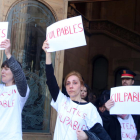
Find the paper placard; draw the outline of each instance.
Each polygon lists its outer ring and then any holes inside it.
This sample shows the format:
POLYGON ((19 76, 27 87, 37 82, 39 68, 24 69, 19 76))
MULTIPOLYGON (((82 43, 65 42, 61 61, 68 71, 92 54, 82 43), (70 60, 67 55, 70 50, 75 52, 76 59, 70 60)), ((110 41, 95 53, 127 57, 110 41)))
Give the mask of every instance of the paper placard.
MULTIPOLYGON (((0 44, 3 40, 7 39, 8 26, 8 22, 0 22, 0 44)), ((4 48, 0 48, 0 50, 4 50, 4 48)))
POLYGON ((67 19, 62 20, 55 23, 51 25, 47 28, 46 35, 46 39, 47 39, 50 46, 49 50, 48 48, 47 50, 48 52, 52 52, 56 51, 63 50, 67 49, 81 46, 85 46, 86 45, 86 41, 85 38, 83 25, 82 21, 82 17, 80 16, 76 16, 78 17, 74 17, 67 19))
POLYGON ((140 102, 140 86, 120 86, 122 87, 117 87, 111 88, 111 93, 110 97, 115 103, 115 104, 110 110, 110 114, 140 114, 140 108, 139 110, 140 102))

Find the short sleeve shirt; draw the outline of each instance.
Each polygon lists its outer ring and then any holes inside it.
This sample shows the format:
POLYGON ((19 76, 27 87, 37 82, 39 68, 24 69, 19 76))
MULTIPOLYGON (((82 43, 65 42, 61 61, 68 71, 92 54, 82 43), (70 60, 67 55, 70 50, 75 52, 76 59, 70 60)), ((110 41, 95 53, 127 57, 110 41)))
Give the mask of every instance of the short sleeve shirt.
POLYGON ((55 130, 54 136, 54 140, 77 140, 76 131, 77 130, 88 130, 93 127, 96 123, 100 123, 102 126, 102 121, 100 116, 97 111, 96 107, 91 103, 83 104, 78 104, 74 102, 68 97, 66 96, 60 91, 57 98, 56 102, 55 102, 52 100, 51 104, 54 109, 58 112, 57 120, 55 130))
POLYGON ((22 140, 22 125, 21 127, 22 121, 21 116, 22 110, 27 99, 29 94, 29 88, 27 88, 27 90, 26 97, 21 97, 21 96, 18 91, 16 85, 8 86, 7 87, 3 84, 0 84, 0 140, 22 140))
POLYGON ((137 131, 136 126, 133 119, 131 115, 129 115, 128 119, 123 119, 119 117, 118 118, 119 123, 120 121, 121 128, 121 132, 122 140, 135 140, 137 135, 137 131))

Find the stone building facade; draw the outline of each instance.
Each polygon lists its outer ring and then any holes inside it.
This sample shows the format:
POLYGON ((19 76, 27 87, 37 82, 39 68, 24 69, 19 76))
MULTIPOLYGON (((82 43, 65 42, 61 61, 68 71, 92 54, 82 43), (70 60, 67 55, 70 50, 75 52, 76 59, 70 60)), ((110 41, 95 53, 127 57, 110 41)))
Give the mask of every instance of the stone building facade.
MULTIPOLYGON (((9 22, 8 38, 11 39, 12 48, 11 51, 14 56, 21 62, 29 84, 31 91, 29 99, 26 104, 22 114, 23 122, 23 140, 51 140, 53 136, 55 124, 55 120, 57 115, 55 111, 50 106, 51 97, 45 82, 45 73, 44 69, 45 61, 45 55, 42 51, 41 47, 46 35, 46 27, 55 22, 69 17, 73 17, 78 15, 82 15, 87 45, 85 46, 66 50, 53 53, 52 59, 56 77, 60 88, 61 88, 63 84, 62 80, 66 75, 66 74, 72 70, 76 70, 81 73, 85 81, 97 94, 97 96, 104 90, 121 84, 120 81, 119 70, 124 68, 129 69, 137 73, 135 85, 140 85, 140 27, 140 0, 0 0, 0 22, 5 21, 9 22)), ((0 63, 2 63, 5 58, 4 52, 0 50, 0 63)))

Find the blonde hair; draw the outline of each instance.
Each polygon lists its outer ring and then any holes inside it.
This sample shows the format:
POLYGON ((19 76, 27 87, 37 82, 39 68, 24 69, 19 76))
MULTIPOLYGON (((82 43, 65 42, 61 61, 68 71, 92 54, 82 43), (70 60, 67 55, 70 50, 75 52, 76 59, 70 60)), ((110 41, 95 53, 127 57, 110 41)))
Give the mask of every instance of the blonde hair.
POLYGON ((70 72, 70 73, 66 75, 64 82, 65 87, 66 85, 67 80, 70 76, 74 76, 73 75, 78 77, 79 80, 81 85, 84 86, 84 82, 80 73, 76 71, 74 71, 70 72))

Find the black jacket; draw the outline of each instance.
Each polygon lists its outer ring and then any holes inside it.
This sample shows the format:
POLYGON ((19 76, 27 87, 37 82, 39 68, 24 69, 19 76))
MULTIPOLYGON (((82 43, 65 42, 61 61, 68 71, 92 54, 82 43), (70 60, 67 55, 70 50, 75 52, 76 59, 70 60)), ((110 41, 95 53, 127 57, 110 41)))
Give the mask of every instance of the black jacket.
MULTIPOLYGON (((113 140, 121 140, 121 127, 119 122, 117 118, 117 115, 110 115, 108 111, 105 111, 105 112, 101 114, 101 115, 103 122, 103 126, 111 138, 113 140)), ((132 115, 133 118, 137 129, 137 133, 140 133, 140 115, 132 115)))
POLYGON ((88 130, 84 130, 84 131, 87 135, 88 136, 88 140, 111 140, 110 136, 109 136, 105 130, 101 125, 102 124, 96 123, 91 129, 87 131, 88 130))

